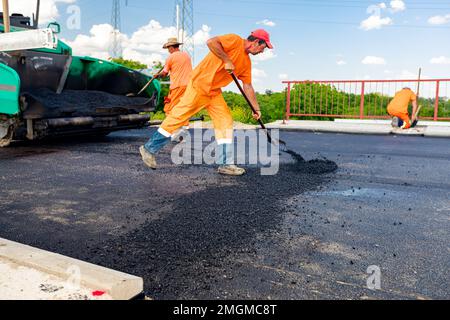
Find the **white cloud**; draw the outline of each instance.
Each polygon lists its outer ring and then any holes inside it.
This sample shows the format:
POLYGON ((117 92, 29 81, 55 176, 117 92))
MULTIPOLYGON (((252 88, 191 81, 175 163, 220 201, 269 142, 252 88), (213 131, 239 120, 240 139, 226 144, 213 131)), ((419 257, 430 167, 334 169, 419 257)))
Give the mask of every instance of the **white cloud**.
POLYGON ((339 60, 335 63, 339 66, 342 66, 347 64, 347 62, 343 60, 339 60))
POLYGON ((391 10, 391 11, 395 13, 398 12, 406 10, 406 6, 404 1, 400 0, 394 0, 390 2, 391 10))
POLYGON ((274 54, 273 50, 265 50, 264 52, 255 56, 252 56, 252 59, 255 61, 264 61, 276 58, 277 56, 278 55, 274 54))
MULTIPOLYGON (((360 23, 360 29, 367 31, 375 29, 379 29, 385 26, 393 24, 393 19, 389 17, 382 17, 382 12, 387 10, 387 6, 384 2, 376 5, 372 5, 367 8, 367 13, 371 15, 360 23)), ((390 9, 387 11, 393 14, 406 10, 406 6, 404 1, 400 0, 394 0, 390 2, 390 9)))
MULTIPOLYGON (((109 57, 108 50, 112 44, 113 38, 113 27, 108 24, 101 24, 99 25, 94 25, 90 31, 90 35, 77 35, 74 41, 68 41, 63 39, 66 43, 72 47, 74 54, 82 56, 87 55, 103 59, 107 59, 109 57)), ((120 35, 121 38, 125 37, 124 35, 120 35)))
MULTIPOLYGON (((167 56, 167 50, 162 48, 163 44, 167 41, 168 38, 176 36, 176 27, 163 27, 158 21, 152 20, 146 25, 141 27, 132 34, 131 37, 125 34, 119 33, 119 40, 123 49, 123 58, 139 61, 150 66, 156 61, 165 61, 164 56, 167 56)), ((109 50, 113 41, 113 27, 108 24, 103 24, 99 25, 94 25, 91 29, 89 35, 79 35, 72 41, 64 41, 72 47, 75 55, 87 55, 102 59, 106 59, 110 57, 109 50)), ((210 37, 209 33, 212 29, 204 24, 201 29, 194 34, 194 41, 197 48, 205 45, 206 41, 210 37)))
MULTIPOLYGON (((54 20, 60 17, 60 13, 58 9, 58 4, 63 3, 67 4, 71 4, 76 2, 76 0, 41 0, 40 9, 40 15, 39 20, 40 24, 45 24, 54 20)), ((10 13, 20 13, 26 16, 32 17, 36 10, 35 1, 25 0, 15 0, 13 1, 9 1, 10 7, 10 13)))
POLYGON ((371 15, 370 17, 365 20, 361 21, 360 28, 366 31, 374 29, 379 29, 384 26, 390 25, 394 22, 391 18, 387 17, 383 18, 382 19, 380 15, 371 15))
POLYGON ((441 56, 439 57, 435 57, 430 60, 430 63, 433 64, 450 64, 450 57, 441 56))
POLYGON ((267 19, 263 19, 265 20, 259 21, 255 24, 261 25, 260 24, 267 26, 272 27, 276 26, 276 23, 267 19))
POLYGON ((386 9, 387 7, 387 5, 383 2, 384 3, 381 3, 377 6, 382 9, 386 9))
POLYGON ((166 52, 162 47, 169 37, 176 37, 176 27, 163 27, 159 22, 151 19, 147 25, 141 27, 130 36, 132 37, 128 39, 122 45, 127 48, 131 48, 135 50, 147 52, 154 52, 162 54, 166 52))
POLYGON ((428 23, 434 25, 440 25, 450 23, 450 14, 446 14, 448 15, 442 15, 433 16, 428 19, 428 23))
POLYGON ((398 75, 397 76, 398 79, 413 79, 418 78, 418 75, 410 71, 406 70, 402 70, 402 72, 398 75))
POLYGON ((287 80, 289 78, 288 74, 282 73, 283 74, 279 74, 278 77, 280 80, 287 80))
POLYGON ((385 59, 381 57, 371 56, 366 56, 362 61, 363 64, 370 65, 385 65, 386 63, 385 59))
POLYGON ((197 48, 200 44, 200 46, 205 45, 207 40, 210 38, 211 38, 210 31, 211 33, 212 28, 206 25, 202 25, 202 28, 195 33, 193 37, 194 38, 194 42, 197 48))
MULTIPOLYGON (((395 78, 398 80, 402 80, 404 79, 409 80, 413 80, 418 79, 418 72, 412 72, 408 70, 402 70, 401 73, 397 74, 395 78)), ((430 76, 423 74, 421 74, 421 79, 430 79, 430 76)))
POLYGON ((288 54, 292 56, 296 55, 294 54, 296 53, 292 51, 291 50, 288 54))
POLYGON ((267 78, 267 74, 264 70, 256 68, 252 68, 252 77, 256 79, 267 78))

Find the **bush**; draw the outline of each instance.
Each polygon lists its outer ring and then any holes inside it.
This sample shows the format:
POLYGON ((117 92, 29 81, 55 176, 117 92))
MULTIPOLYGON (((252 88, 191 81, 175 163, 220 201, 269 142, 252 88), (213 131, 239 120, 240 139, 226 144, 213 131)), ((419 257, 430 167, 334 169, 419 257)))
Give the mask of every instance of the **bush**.
POLYGON ((164 120, 166 116, 164 112, 162 111, 158 111, 150 113, 150 120, 164 120))
POLYGON ((248 124, 252 123, 256 123, 256 122, 253 118, 252 112, 251 112, 250 108, 246 107, 238 106, 232 106, 230 109, 232 116, 234 121, 237 121, 243 123, 248 123, 248 124))

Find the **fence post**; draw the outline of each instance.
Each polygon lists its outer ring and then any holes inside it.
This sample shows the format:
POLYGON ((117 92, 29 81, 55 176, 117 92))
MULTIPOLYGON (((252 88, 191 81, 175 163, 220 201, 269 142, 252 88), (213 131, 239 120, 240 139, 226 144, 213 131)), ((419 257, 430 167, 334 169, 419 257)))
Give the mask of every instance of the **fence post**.
POLYGON ((365 83, 366 82, 362 81, 361 95, 360 110, 360 119, 363 119, 364 117, 364 111, 365 89, 365 83))
POLYGON ((435 102, 434 115, 434 119, 432 120, 436 121, 438 120, 438 116, 439 102, 439 94, 440 80, 436 81, 436 95, 435 102))
POLYGON ((286 108, 286 113, 285 118, 288 122, 290 116, 290 112, 291 98, 291 84, 292 83, 288 82, 287 87, 286 108))

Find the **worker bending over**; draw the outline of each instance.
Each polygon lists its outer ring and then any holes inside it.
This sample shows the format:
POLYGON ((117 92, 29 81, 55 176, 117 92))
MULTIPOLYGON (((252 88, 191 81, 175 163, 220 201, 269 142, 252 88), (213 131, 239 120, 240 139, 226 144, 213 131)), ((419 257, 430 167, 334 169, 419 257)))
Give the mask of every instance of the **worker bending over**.
POLYGON ((408 129, 415 120, 417 109, 417 98, 415 94, 410 88, 406 87, 396 93, 393 99, 389 104, 387 108, 388 113, 393 117, 393 125, 400 127, 403 129, 408 129), (413 108, 412 112, 411 121, 408 113, 408 107, 410 102, 412 102, 413 108))

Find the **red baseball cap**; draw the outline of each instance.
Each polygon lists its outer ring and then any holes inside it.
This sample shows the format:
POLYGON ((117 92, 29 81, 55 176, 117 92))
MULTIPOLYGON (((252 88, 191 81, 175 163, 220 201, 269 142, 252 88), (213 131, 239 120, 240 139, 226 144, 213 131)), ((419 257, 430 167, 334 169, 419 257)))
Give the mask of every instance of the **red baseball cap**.
POLYGON ((258 29, 254 31, 250 34, 256 38, 263 40, 266 42, 267 46, 269 49, 273 49, 273 47, 270 41, 270 37, 268 32, 263 29, 258 29))

